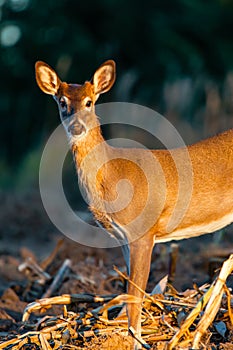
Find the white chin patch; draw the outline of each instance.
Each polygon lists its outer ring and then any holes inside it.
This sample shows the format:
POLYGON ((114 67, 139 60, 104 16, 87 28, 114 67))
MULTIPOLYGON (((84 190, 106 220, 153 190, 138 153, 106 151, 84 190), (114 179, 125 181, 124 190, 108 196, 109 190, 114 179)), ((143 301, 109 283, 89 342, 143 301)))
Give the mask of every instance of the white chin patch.
POLYGON ((68 140, 69 138, 69 143, 71 143, 72 144, 77 142, 81 140, 86 135, 86 131, 82 131, 79 135, 73 135, 69 132, 67 132, 68 140))

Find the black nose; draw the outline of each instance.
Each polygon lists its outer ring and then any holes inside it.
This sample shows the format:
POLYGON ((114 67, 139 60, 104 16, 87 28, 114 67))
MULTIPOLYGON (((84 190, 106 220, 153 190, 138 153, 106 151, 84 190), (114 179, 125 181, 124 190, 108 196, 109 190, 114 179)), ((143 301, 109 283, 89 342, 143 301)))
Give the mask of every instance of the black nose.
POLYGON ((68 128, 68 132, 69 132, 74 136, 80 135, 84 130, 84 126, 82 124, 78 123, 75 123, 71 124, 68 128))

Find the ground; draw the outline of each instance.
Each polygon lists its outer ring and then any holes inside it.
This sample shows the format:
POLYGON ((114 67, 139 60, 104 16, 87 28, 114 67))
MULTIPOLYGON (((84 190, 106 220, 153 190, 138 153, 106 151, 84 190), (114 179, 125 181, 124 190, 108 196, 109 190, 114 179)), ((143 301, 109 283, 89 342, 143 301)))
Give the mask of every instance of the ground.
MULTIPOLYGON (((22 325, 21 320, 23 311, 27 304, 41 297, 48 287, 35 285, 32 274, 23 268, 22 265, 28 258, 46 268, 50 276, 54 276, 61 267, 62 263, 69 259, 71 273, 65 278, 52 295, 87 293, 97 295, 124 294, 124 283, 113 269, 113 265, 124 272, 125 267, 120 248, 100 249, 84 246, 74 242, 63 236, 51 223, 42 205, 39 193, 35 190, 27 193, 0 193, 0 200, 1 205, 0 216, 0 341, 8 339, 18 334, 22 325), (57 245, 57 251, 51 254, 57 245), (21 272, 18 270, 21 265, 21 272)), ((228 228, 219 233, 179 242, 179 250, 173 286, 180 292, 192 287, 194 282, 198 287, 211 280, 212 270, 222 262, 222 258, 233 252, 233 229, 230 225, 228 228)), ((168 273, 170 244, 161 244, 155 247, 152 258, 151 271, 147 290, 151 291, 158 281, 168 273)), ((82 348, 105 349, 124 348, 119 345, 117 335, 89 342, 82 348), (102 342, 99 348, 97 342, 102 342)), ((228 338, 220 334, 210 345, 214 349, 232 349, 228 338)), ((83 302, 77 307, 79 312, 85 309, 87 304, 83 302)), ((54 308, 54 314, 62 313, 61 309, 54 308)), ((153 349, 162 349, 157 342, 153 349)), ((125 339, 125 350, 129 346, 125 339)))

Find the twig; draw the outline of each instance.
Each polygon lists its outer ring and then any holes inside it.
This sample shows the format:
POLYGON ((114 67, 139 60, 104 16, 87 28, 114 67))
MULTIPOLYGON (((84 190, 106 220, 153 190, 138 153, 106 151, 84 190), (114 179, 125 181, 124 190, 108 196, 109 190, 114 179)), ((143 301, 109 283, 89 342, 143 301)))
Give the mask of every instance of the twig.
POLYGON ((206 308, 205 312, 203 316, 199 322, 195 332, 193 343, 193 349, 198 349, 200 340, 202 336, 206 331, 214 319, 216 315, 219 308, 224 290, 224 285, 228 276, 232 272, 233 268, 233 253, 229 258, 229 259, 224 262, 218 278, 217 279, 216 283, 212 292, 212 294, 206 308))
POLYGON ((151 301, 154 302, 154 298, 152 298, 152 296, 148 293, 147 293, 138 286, 131 280, 130 279, 130 278, 123 273, 115 266, 114 265, 114 270, 122 277, 135 287, 145 296, 151 301))
POLYGON ((227 296, 227 300, 228 310, 229 316, 231 323, 232 327, 233 325, 233 316, 231 306, 231 295, 229 290, 225 284, 224 286, 224 290, 227 296))
POLYGON ((169 268, 168 279, 168 283, 173 284, 175 278, 176 266, 178 254, 179 249, 179 245, 176 243, 172 243, 170 247, 169 258, 169 268))
POLYGON ((133 327, 130 327, 129 330, 129 332, 136 341, 145 349, 151 349, 151 347, 145 342, 144 342, 142 338, 138 335, 133 327))
POLYGON ((46 272, 34 261, 33 261, 30 256, 29 258, 27 258, 25 262, 19 265, 18 269, 21 273, 22 272, 29 270, 33 278, 30 279, 36 280, 37 278, 37 281, 39 284, 44 285, 47 281, 51 279, 51 276, 46 272))
POLYGON ((71 261, 70 259, 66 259, 63 263, 59 270, 55 276, 51 284, 45 293, 43 294, 42 298, 47 298, 51 296, 56 290, 58 290, 64 279, 68 271, 71 267, 71 261))
POLYGON ((64 243, 64 239, 59 239, 55 247, 49 256, 43 260, 40 264, 40 265, 43 270, 46 270, 47 268, 53 261, 61 247, 64 243))
POLYGON ((198 302, 196 306, 188 316, 184 322, 180 330, 176 333, 168 344, 167 350, 171 350, 171 349, 175 348, 181 338, 188 330, 191 325, 197 317, 202 309, 204 308, 210 297, 213 289, 213 286, 211 286, 207 292, 201 298, 198 302))
POLYGON ((107 302, 115 297, 115 295, 101 296, 96 296, 88 294, 64 294, 64 295, 48 298, 40 299, 27 305, 27 306, 24 311, 22 319, 23 323, 29 319, 31 313, 37 311, 46 310, 52 307, 52 305, 68 305, 72 303, 76 303, 79 302, 83 303, 87 302, 92 303, 107 302))

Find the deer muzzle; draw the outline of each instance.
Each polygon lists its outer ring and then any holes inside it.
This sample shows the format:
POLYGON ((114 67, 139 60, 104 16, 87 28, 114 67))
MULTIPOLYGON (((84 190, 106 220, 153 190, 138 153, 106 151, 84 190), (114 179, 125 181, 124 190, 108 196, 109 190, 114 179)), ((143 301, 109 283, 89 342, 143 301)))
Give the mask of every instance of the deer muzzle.
POLYGON ((70 125, 69 124, 68 131, 69 132, 73 135, 71 136, 79 136, 82 132, 86 131, 85 130, 84 126, 80 123, 74 123, 70 125))

